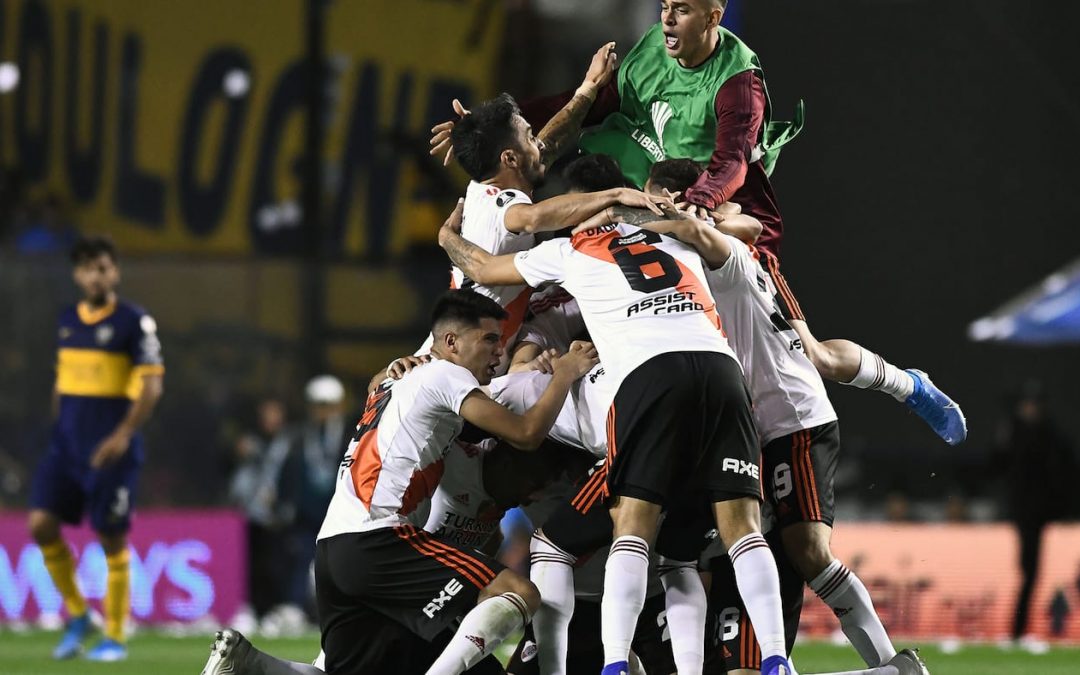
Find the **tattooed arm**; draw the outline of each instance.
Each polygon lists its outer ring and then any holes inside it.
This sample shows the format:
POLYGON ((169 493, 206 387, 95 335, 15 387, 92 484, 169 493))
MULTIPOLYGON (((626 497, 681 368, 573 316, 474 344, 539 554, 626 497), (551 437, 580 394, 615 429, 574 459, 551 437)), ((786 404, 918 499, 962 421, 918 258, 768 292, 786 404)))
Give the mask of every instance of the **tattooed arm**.
POLYGON ((542 153, 542 161, 544 165, 550 167, 566 149, 575 143, 583 122, 597 97, 597 92, 610 81, 614 73, 616 60, 615 43, 609 42, 601 47, 594 55, 584 79, 572 98, 558 113, 551 118, 537 136, 545 144, 542 153))
POLYGON ((462 238, 448 220, 440 229, 438 238, 439 244, 447 253, 452 262, 456 266, 470 279, 480 285, 489 286, 522 285, 527 283, 514 264, 514 254, 496 256, 462 238))

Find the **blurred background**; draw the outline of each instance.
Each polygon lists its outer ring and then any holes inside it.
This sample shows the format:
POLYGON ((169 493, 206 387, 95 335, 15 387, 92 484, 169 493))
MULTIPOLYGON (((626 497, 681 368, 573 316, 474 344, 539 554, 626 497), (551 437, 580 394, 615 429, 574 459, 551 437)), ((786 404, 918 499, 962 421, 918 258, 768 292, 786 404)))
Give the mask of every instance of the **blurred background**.
MULTIPOLYGON (((137 619, 155 622, 227 619, 242 611, 271 631, 302 624, 307 599, 305 545, 320 520, 326 472, 332 475, 372 374, 422 343, 429 306, 448 281, 448 262, 433 241, 467 178, 427 154, 430 127, 449 118, 454 97, 469 104, 506 90, 521 98, 575 88, 599 44, 615 39, 622 55, 657 17, 656 2, 631 0, 311 0, 193 3, 135 0, 0 0, 0 588, 0 622, 28 621, 57 610, 60 602, 39 574, 23 523, 30 476, 48 441, 56 314, 76 298, 66 251, 79 234, 108 233, 121 251, 121 295, 146 307, 158 321, 166 362, 165 395, 146 430, 148 451, 135 520, 137 619)), ((761 56, 777 118, 787 118, 799 99, 806 101, 807 128, 786 150, 772 180, 786 221, 783 268, 817 336, 855 339, 899 366, 923 368, 964 407, 971 433, 966 444, 951 449, 887 397, 832 385, 844 446, 838 482, 837 550, 866 580, 891 631, 937 638, 1007 638, 1020 578, 1018 524, 1045 531, 1029 631, 1041 639, 1080 640, 1080 535, 1076 438, 1080 438, 1080 352, 1076 344, 1080 204, 1075 200, 1080 146, 1080 84, 1071 59, 1080 5, 1042 0, 1023 3, 854 0, 842 3, 732 0, 724 21, 761 56)), ((803 625, 815 635, 835 631, 835 620, 815 599, 803 625)), ((101 551, 85 537, 88 575, 101 551)))

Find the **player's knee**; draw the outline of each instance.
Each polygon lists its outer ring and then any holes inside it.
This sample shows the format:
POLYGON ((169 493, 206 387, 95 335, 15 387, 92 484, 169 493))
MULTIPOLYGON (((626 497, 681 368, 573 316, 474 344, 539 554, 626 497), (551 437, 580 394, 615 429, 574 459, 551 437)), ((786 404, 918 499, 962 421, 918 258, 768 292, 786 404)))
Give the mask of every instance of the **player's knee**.
POLYGON ((37 545, 42 546, 48 545, 56 542, 60 536, 60 531, 59 524, 54 516, 44 511, 39 510, 35 510, 30 512, 28 519, 28 528, 31 535, 37 545))
POLYGON ((792 556, 793 563, 805 581, 810 581, 817 577, 831 563, 834 558, 828 544, 822 545, 813 545, 800 551, 792 556))
POLYGON ((530 616, 534 615, 540 606, 541 600, 540 593, 537 587, 528 579, 508 569, 499 573, 494 581, 486 587, 480 597, 480 601, 504 593, 514 593, 526 602, 530 616))

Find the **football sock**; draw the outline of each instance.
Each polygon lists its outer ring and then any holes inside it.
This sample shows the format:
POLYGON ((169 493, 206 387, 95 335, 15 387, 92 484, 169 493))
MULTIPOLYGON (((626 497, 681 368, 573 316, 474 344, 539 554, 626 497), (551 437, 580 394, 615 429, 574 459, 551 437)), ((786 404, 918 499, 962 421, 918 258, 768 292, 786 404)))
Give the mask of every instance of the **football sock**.
POLYGON ((74 558, 69 547, 65 541, 59 539, 53 543, 40 547, 44 560, 45 566, 54 584, 61 595, 70 618, 78 618, 84 616, 88 610, 87 602, 78 587, 76 580, 74 558))
POLYGON ((868 669, 852 671, 848 671, 824 673, 817 673, 814 675, 901 675, 899 668, 892 665, 885 665, 868 669))
POLYGON ((240 672, 249 675, 325 675, 324 671, 314 665, 304 663, 285 661, 262 652, 252 647, 240 672))
POLYGON ((530 578, 541 594, 541 604, 533 619, 532 626, 538 649, 538 658, 544 673, 548 675, 565 675, 568 633, 568 628, 575 608, 575 593, 573 573, 574 558, 535 533, 530 544, 530 578))
POLYGON ((758 642, 763 660, 773 656, 786 657, 785 640, 777 567, 770 548, 761 534, 754 532, 743 537, 734 543, 728 551, 735 573, 737 587, 744 604, 758 642))
POLYGON ((819 575, 809 582, 811 588, 833 611, 840 621, 842 631, 868 666, 880 666, 894 657, 896 652, 873 606, 872 600, 862 581, 838 560, 833 560, 819 575))
POLYGON ((507 592, 481 602, 466 615, 451 641, 427 672, 427 675, 457 675, 472 667, 491 653, 509 634, 524 627, 529 621, 530 616, 527 604, 517 593, 507 592))
POLYGON ((704 638, 707 603, 706 594, 694 562, 680 562, 661 557, 657 569, 665 591, 666 613, 674 659, 679 675, 697 675, 702 672, 704 657, 704 638))
POLYGON ((130 605, 130 580, 129 551, 126 547, 117 553, 106 556, 107 569, 106 584, 106 591, 102 606, 104 617, 104 628, 103 633, 105 637, 121 643, 125 642, 125 623, 129 613, 130 605))
POLYGON ((880 391, 889 394, 901 402, 906 400, 914 391, 914 380, 911 375, 889 363, 879 356, 861 347, 861 356, 858 372, 852 380, 843 384, 860 388, 880 391))
POLYGON ((649 560, 649 546, 642 538, 630 535, 624 535, 614 540, 605 567, 604 591, 601 606, 601 633, 604 650, 604 664, 609 665, 626 664, 637 622, 645 601, 649 560))

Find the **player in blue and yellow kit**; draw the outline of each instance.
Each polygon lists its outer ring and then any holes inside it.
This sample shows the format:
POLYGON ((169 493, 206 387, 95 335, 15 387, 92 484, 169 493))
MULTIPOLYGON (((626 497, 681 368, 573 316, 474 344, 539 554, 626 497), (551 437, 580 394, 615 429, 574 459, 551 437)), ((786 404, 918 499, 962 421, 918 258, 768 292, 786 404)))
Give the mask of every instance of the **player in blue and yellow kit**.
POLYGON ((84 299, 62 313, 59 320, 57 370, 53 400, 55 420, 50 445, 33 478, 29 530, 43 553, 46 568, 62 596, 70 619, 64 635, 53 655, 59 659, 75 657, 92 629, 86 600, 76 584, 74 556, 59 532, 61 523, 78 524, 87 512, 107 559, 106 593, 102 606, 104 621, 103 639, 86 654, 90 660, 111 661, 126 658, 124 628, 130 609, 129 557, 127 539, 138 471, 143 461, 143 445, 138 429, 149 417, 162 392, 164 367, 154 319, 141 308, 118 299, 115 290, 120 278, 115 248, 107 238, 93 237, 80 239, 72 249, 73 277, 84 299))

